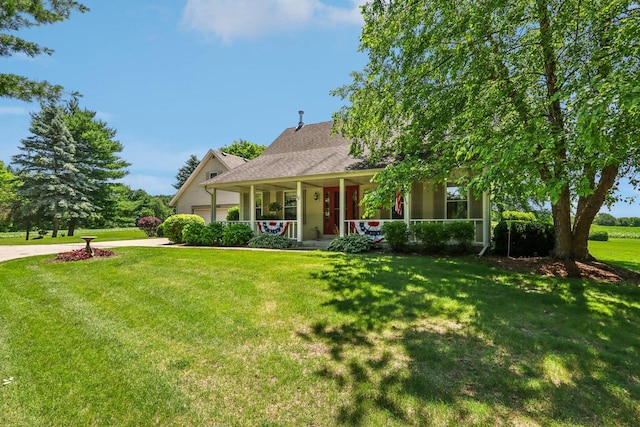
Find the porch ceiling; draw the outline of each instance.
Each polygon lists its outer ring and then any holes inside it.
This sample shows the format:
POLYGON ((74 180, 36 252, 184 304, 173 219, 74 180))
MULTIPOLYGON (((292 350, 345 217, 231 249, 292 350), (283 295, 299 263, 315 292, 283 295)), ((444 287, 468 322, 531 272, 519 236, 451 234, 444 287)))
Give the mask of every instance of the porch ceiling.
POLYGON ((311 177, 298 177, 265 181, 244 182, 228 183, 229 184, 222 183, 214 185, 202 185, 207 189, 211 190, 213 188, 241 193, 250 191, 250 186, 253 185, 256 191, 283 191, 296 190, 298 181, 302 182, 303 188, 313 188, 320 189, 326 187, 339 187, 340 179, 344 178, 346 186, 355 185, 363 185, 368 184, 373 176, 378 170, 368 170, 346 175, 323 176, 311 177))

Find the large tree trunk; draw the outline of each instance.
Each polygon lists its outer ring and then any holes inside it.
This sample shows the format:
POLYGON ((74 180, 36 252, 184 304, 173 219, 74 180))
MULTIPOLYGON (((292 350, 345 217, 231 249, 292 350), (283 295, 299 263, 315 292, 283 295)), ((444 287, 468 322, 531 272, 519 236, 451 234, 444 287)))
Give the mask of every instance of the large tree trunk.
POLYGON ((77 224, 78 219, 76 218, 71 218, 70 221, 68 231, 68 236, 74 236, 75 228, 77 224))

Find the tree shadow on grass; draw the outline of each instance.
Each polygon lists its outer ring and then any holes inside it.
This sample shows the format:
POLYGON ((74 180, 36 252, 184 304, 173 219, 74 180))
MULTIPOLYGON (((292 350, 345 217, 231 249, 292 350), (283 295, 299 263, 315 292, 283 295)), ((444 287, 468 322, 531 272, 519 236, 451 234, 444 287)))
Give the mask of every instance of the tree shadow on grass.
POLYGON ((554 279, 500 272, 474 261, 412 257, 346 256, 336 260, 332 269, 316 275, 327 284, 331 296, 325 305, 333 307, 341 320, 317 322, 302 336, 312 342, 323 342, 328 349, 327 363, 317 374, 337 383, 346 397, 339 410, 338 423, 361 425, 382 421, 409 424, 444 424, 455 423, 486 424, 520 423, 547 424, 553 422, 592 425, 616 423, 629 424, 640 415, 640 388, 636 372, 640 370, 640 342, 635 332, 640 321, 639 289, 621 288, 583 281, 554 279))

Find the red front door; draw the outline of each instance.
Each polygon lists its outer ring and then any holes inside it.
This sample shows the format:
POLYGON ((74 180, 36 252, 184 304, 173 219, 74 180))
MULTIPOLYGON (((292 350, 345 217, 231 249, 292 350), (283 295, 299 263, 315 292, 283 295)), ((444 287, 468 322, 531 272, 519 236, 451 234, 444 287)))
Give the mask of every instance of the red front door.
POLYGON ((323 189, 324 219, 323 234, 339 234, 340 209, 343 204, 346 208, 345 213, 345 220, 358 219, 358 186, 347 186, 345 189, 345 200, 341 203, 339 195, 340 194, 339 187, 326 187, 323 189))

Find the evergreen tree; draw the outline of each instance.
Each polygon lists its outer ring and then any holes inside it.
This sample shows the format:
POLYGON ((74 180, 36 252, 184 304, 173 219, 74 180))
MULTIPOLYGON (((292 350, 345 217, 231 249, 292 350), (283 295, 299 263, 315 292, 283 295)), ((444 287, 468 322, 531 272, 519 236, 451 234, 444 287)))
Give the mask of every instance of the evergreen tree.
POLYGON ((180 168, 176 176, 176 183, 172 186, 179 190, 193 172, 196 169, 200 162, 196 156, 192 154, 186 162, 186 164, 180 168))
POLYGON ((22 211, 41 212, 51 217, 53 225, 52 237, 57 237, 60 221, 65 213, 79 217, 86 217, 96 209, 87 196, 91 187, 86 175, 77 166, 75 157, 76 153, 76 145, 72 136, 64 121, 65 110, 50 100, 47 104, 42 104, 40 113, 33 113, 30 131, 33 135, 21 140, 20 153, 13 157, 13 163, 18 166, 18 174, 23 184, 17 192, 25 201, 26 206, 22 211))
MULTIPOLYGON (((63 21, 68 18, 73 10, 84 12, 88 10, 85 6, 75 1, 69 0, 3 0, 0 4, 0 56, 5 57, 18 53, 33 57, 43 54, 52 55, 52 50, 32 42, 26 41, 16 36, 15 32, 22 27, 26 28, 63 21)), ((28 101, 36 97, 49 97, 59 95, 62 88, 47 82, 38 82, 19 75, 0 73, 0 97, 9 97, 28 101)))
MULTIPOLYGON (((125 169, 130 165, 118 156, 124 148, 119 141, 115 140, 116 131, 108 127, 105 122, 95 119, 96 112, 79 107, 77 99, 74 99, 68 103, 65 116, 65 122, 75 142, 76 147, 75 156, 75 162, 76 166, 89 182, 91 189, 87 196, 92 205, 99 208, 99 214, 104 216, 113 211, 113 206, 118 202, 112 197, 114 181, 123 177, 129 172, 125 169)), ((69 210, 70 217, 68 235, 73 236, 79 220, 85 217, 81 211, 69 210)))

